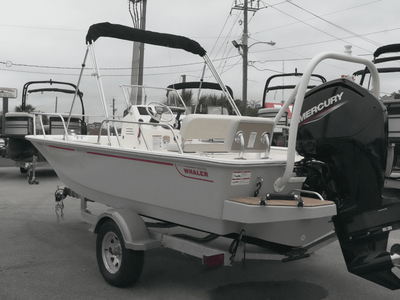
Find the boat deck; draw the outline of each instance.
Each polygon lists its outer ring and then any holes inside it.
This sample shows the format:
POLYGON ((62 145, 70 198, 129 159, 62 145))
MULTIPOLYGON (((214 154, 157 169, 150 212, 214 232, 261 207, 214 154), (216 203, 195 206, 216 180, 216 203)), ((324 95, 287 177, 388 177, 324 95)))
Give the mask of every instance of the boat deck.
MULTIPOLYGON (((315 207, 320 206, 331 205, 335 203, 333 201, 323 200, 312 198, 306 197, 302 197, 303 205, 303 207, 315 207)), ((259 207, 260 203, 261 197, 235 197, 233 198, 229 198, 229 200, 240 203, 250 205, 258 205, 259 207)), ((298 206, 298 202, 294 200, 276 200, 272 199, 270 200, 266 200, 265 203, 266 206, 298 206)))

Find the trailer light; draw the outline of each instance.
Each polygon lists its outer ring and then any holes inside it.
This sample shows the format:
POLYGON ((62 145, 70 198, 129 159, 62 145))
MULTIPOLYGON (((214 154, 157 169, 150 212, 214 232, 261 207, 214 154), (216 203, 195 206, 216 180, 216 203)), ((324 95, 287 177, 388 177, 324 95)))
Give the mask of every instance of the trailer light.
POLYGON ((209 256, 203 256, 203 263, 206 267, 211 268, 220 266, 224 264, 224 254, 222 253, 220 254, 209 256))

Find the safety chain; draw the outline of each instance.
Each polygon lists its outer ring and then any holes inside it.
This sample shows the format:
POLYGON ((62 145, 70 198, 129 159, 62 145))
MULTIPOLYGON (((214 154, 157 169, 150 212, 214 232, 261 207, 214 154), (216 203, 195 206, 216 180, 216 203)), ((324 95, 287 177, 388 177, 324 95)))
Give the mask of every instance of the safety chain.
POLYGON ((64 212, 63 214, 64 205, 63 200, 61 200, 57 202, 55 206, 55 210, 57 218, 57 222, 64 221, 64 212))

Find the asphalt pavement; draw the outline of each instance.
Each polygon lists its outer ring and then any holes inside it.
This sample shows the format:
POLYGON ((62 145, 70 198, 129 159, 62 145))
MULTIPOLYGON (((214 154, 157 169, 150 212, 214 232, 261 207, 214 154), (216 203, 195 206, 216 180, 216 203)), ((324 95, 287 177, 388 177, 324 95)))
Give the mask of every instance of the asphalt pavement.
MULTIPOLYGON (((296 261, 285 263, 278 261, 247 261, 245 265, 239 263, 207 272, 201 264, 200 259, 184 255, 178 252, 166 249, 157 249, 146 252, 144 268, 142 275, 136 284, 128 288, 118 288, 108 285, 103 279, 98 269, 95 254, 95 235, 89 231, 91 226, 80 219, 80 202, 73 198, 65 198, 64 220, 57 223, 54 196, 57 187, 63 185, 51 168, 40 168, 37 172, 38 185, 29 185, 24 174, 9 161, 1 157, 0 164, 0 300, 71 299, 119 299, 201 299, 205 300, 266 299, 274 300, 301 299, 313 300, 328 299, 400 299, 400 290, 392 291, 348 273, 338 243, 334 242, 307 258, 296 261)), ((400 241, 400 231, 391 233, 390 245, 400 241)))

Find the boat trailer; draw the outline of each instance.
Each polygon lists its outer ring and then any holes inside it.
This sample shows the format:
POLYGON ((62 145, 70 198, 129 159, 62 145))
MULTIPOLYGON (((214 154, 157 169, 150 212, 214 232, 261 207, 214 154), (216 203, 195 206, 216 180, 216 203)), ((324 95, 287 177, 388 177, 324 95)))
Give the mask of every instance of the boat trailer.
MULTIPOLYGON (((122 240, 125 248, 138 253, 157 248, 166 248, 199 258, 207 269, 212 269, 224 266, 231 266, 236 262, 241 262, 245 265, 246 260, 264 260, 288 262, 310 257, 311 254, 335 241, 340 237, 342 247, 348 247, 348 251, 358 251, 360 247, 369 253, 362 259, 357 259, 349 268, 349 272, 375 282, 391 289, 398 289, 400 280, 395 274, 390 271, 394 266, 400 268, 400 244, 393 245, 390 253, 382 255, 387 246, 387 237, 392 230, 400 229, 400 224, 396 217, 400 214, 400 205, 356 215, 346 220, 341 220, 337 228, 341 228, 338 233, 334 231, 303 247, 279 250, 263 245, 256 245, 247 240, 244 229, 234 237, 227 237, 209 234, 174 224, 144 217, 129 209, 121 209, 109 208, 98 215, 91 213, 87 204, 95 202, 82 197, 67 187, 57 187, 55 194, 57 222, 64 220, 63 210, 64 206, 63 200, 68 196, 81 200, 81 217, 83 221, 94 226, 89 230, 98 235, 96 251, 99 260, 105 255, 99 247, 99 237, 102 227, 113 221, 119 229, 119 242, 114 245, 114 241, 108 245, 109 254, 113 259, 109 258, 110 261, 117 258, 120 251, 122 240)), ((128 286, 133 283, 120 279, 116 280, 104 277, 109 284, 120 287, 128 286)), ((136 273, 140 273, 143 266, 136 266, 136 273)), ((264 205, 266 200, 261 200, 259 205, 264 205)), ((100 268, 104 265, 103 261, 98 263, 100 268)), ((337 217, 333 222, 338 222, 337 217)), ((296 196, 295 202, 299 201, 296 196)))

